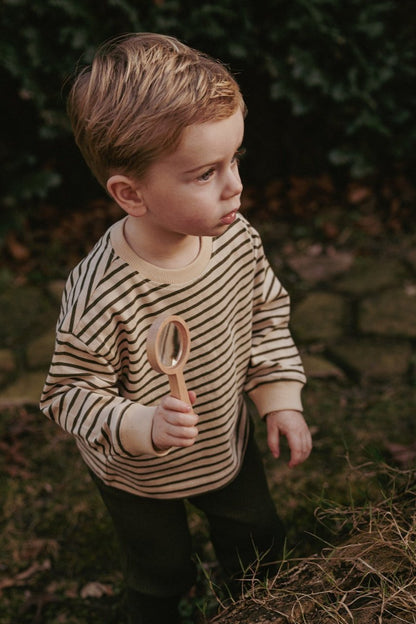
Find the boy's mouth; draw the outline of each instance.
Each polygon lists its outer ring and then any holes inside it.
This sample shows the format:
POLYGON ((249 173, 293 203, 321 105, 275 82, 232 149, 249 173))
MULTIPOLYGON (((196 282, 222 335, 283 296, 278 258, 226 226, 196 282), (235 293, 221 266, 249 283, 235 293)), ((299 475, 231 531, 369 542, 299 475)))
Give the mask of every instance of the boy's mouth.
POLYGON ((237 209, 230 212, 221 218, 221 222, 224 224, 228 225, 234 222, 238 210, 237 209))

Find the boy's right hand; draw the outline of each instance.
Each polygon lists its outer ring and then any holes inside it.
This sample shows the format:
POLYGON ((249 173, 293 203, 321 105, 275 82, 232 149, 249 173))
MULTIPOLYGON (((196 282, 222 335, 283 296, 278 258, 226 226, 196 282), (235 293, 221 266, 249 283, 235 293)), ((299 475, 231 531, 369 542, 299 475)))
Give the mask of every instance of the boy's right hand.
MULTIPOLYGON (((164 451, 172 447, 188 447, 193 445, 198 434, 198 430, 196 426, 198 422, 198 417, 193 410, 191 406, 180 400, 169 395, 164 397, 157 407, 153 417, 152 440, 155 449, 159 451, 164 451)), ((196 397, 195 392, 189 392, 189 396, 191 404, 195 403, 196 397)))

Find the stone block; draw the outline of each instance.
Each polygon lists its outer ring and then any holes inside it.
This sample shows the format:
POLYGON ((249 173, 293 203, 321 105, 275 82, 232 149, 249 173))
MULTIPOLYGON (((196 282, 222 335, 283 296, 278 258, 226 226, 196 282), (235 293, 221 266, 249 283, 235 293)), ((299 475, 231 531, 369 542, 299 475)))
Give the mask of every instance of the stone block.
POLYGON ((296 337, 298 342, 319 341, 325 343, 331 342, 343 335, 346 318, 346 302, 342 296, 338 294, 319 292, 310 294, 294 308, 291 321, 291 327, 296 337))
POLYGON ((380 335, 385 336, 399 336, 409 338, 416 338, 416 289, 409 286, 407 287, 393 289, 368 297, 362 301, 359 307, 359 328, 363 333, 380 335))
POLYGON ((0 347, 13 348, 17 348, 21 349, 31 338, 35 337, 52 325, 56 321, 57 315, 56 306, 51 305, 47 297, 36 287, 24 285, 26 286, 12 287, 7 289, 0 294, 0 347))
POLYGON ((331 352, 341 367, 352 372, 360 378, 366 380, 387 380, 403 376, 406 374, 409 368, 412 356, 412 350, 410 344, 405 342, 398 342, 390 340, 382 341, 377 341, 369 339, 355 339, 353 340, 346 340, 331 347, 331 352))
POLYGON ((0 349, 0 385, 3 385, 8 380, 10 376, 16 369, 16 365, 14 355, 12 350, 6 349, 0 349))
POLYGON ((30 343, 27 348, 27 361, 29 368, 49 367, 53 353, 56 335, 55 327, 48 331, 32 341, 30 343))
POLYGON ((0 408, 9 405, 18 405, 29 404, 38 405, 40 397, 46 378, 46 372, 38 371, 39 372, 26 373, 21 376, 16 382, 2 390, 0 393, 0 408))
POLYGON ((296 272, 303 280, 312 284, 316 284, 320 282, 324 282, 330 280, 335 276, 344 273, 349 270, 353 262, 354 257, 351 252, 337 251, 334 250, 331 254, 321 254, 316 256, 307 254, 295 255, 287 259, 288 264, 292 270, 296 272))
POLYGON ((357 257, 350 271, 335 283, 336 289, 353 295, 360 296, 375 292, 388 287, 394 287, 398 282, 402 282, 406 277, 407 273, 403 265, 398 260, 388 260, 381 261, 381 258, 374 257, 357 257))
POLYGON ((323 379, 336 378, 341 379, 345 377, 343 371, 336 365, 320 355, 308 354, 302 354, 302 360, 307 378, 323 379))
POLYGON ((59 307, 64 289, 65 285, 65 280, 55 280, 48 284, 48 291, 51 296, 53 299, 58 305, 57 304, 57 309, 59 309, 59 307))

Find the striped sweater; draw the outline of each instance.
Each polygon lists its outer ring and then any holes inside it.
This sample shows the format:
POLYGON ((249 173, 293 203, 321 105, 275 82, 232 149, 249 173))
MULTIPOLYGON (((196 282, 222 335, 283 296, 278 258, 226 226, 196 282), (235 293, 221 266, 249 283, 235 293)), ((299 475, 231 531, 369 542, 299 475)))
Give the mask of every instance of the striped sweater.
POLYGON ((135 255, 124 238, 124 219, 114 224, 70 275, 64 292, 58 324, 55 351, 41 400, 41 410, 75 438, 84 461, 107 484, 142 496, 156 498, 183 498, 225 486, 239 472, 248 434, 248 416, 244 401, 245 393, 252 399, 262 417, 271 410, 288 409, 301 410, 300 392, 305 379, 300 359, 288 329, 289 297, 267 263, 258 233, 240 216, 219 238, 202 238, 198 258, 184 269, 165 269, 149 264, 135 255), (163 396, 169 393, 168 377, 151 369, 146 354, 146 340, 149 328, 158 315, 179 314, 188 324, 191 336, 191 352, 185 371, 186 386, 198 395, 194 410, 199 415, 198 434, 194 446, 158 453, 152 445, 151 432, 154 409, 163 396))

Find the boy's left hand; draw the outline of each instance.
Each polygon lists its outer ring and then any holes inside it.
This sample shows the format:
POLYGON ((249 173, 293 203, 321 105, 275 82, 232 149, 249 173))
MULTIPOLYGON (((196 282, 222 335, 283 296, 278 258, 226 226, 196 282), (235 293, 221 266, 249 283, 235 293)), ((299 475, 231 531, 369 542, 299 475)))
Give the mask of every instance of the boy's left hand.
POLYGON ((266 418, 268 445, 274 457, 278 458, 280 454, 280 435, 286 436, 289 446, 291 454, 289 463, 289 467, 293 467, 301 463, 307 459, 312 449, 312 438, 308 427, 301 412, 293 410, 282 410, 269 413, 266 418))

